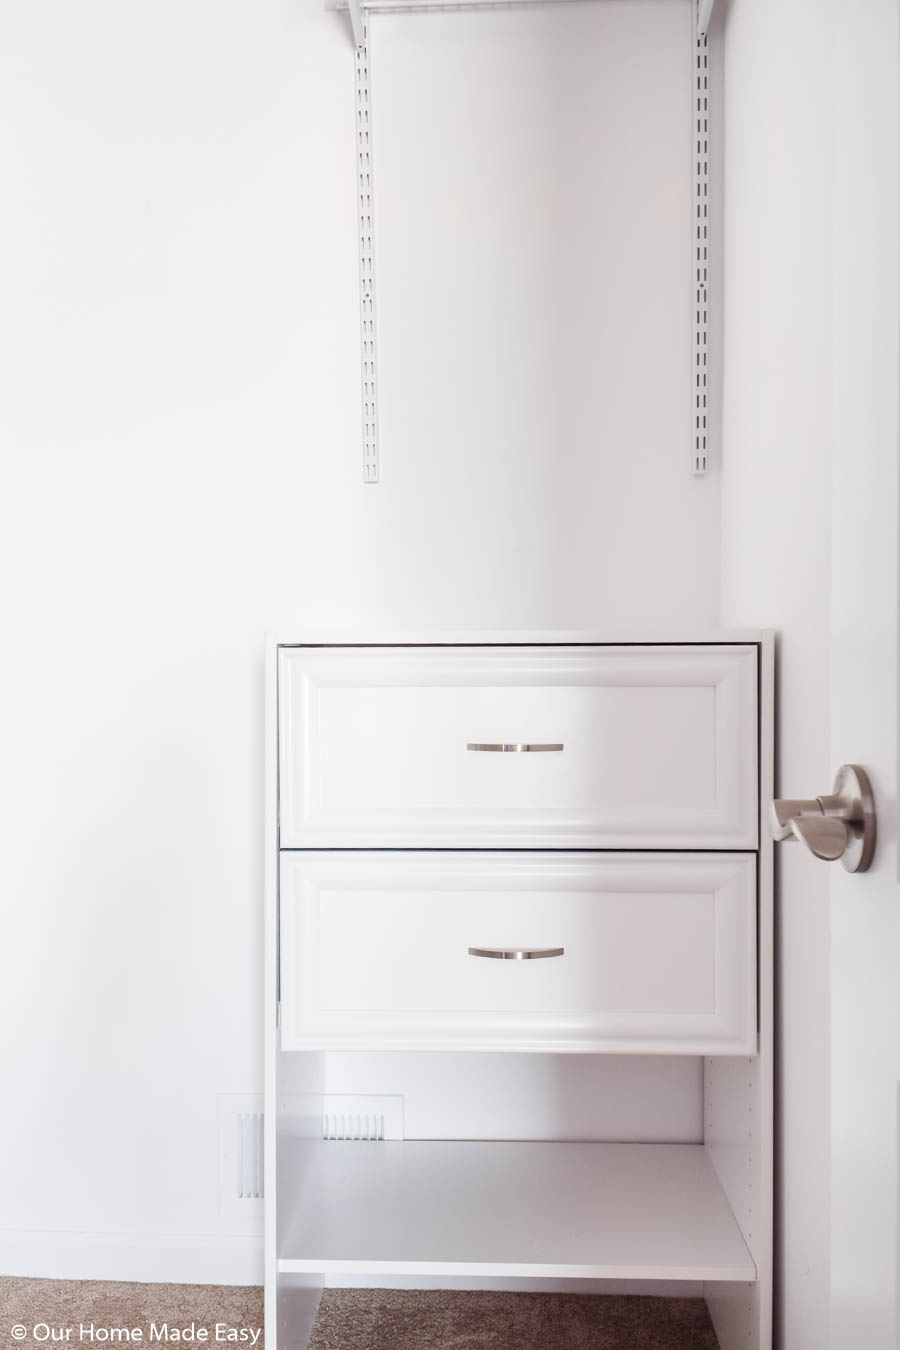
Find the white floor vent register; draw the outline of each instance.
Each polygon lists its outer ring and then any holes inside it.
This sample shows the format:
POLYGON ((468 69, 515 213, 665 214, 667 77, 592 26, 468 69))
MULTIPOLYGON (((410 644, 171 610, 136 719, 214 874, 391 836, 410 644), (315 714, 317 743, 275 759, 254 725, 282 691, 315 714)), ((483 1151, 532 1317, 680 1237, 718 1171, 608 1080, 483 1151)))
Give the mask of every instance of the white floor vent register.
POLYGON ((368 1142, 403 1139, 403 1098, 399 1096, 377 1096, 337 1094, 323 1098, 323 1139, 368 1142))
POLYGON ((237 1182, 239 1199, 263 1199, 264 1158, 263 1129, 264 1118, 262 1112, 243 1112, 238 1118, 239 1140, 239 1161, 237 1182))
POLYGON ((264 1195, 264 1129, 263 1100, 261 1094, 222 1094, 218 1100, 219 1186, 220 1212, 225 1218, 262 1216, 264 1195))

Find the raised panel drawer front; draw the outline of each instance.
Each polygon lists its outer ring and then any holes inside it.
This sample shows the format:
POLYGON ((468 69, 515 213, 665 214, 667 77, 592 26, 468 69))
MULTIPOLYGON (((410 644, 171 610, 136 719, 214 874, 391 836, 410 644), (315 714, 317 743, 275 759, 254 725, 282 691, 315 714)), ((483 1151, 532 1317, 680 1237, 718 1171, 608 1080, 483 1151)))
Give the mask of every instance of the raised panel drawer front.
POLYGON ((280 717, 280 827, 282 848, 658 848, 753 849, 757 842, 757 652, 754 645, 701 646, 415 647, 281 648, 279 655, 280 717))
POLYGON ((281 853, 281 1041, 283 1049, 492 1050, 715 1054, 756 1053, 756 874, 753 854, 632 855, 593 853, 395 853, 303 851, 281 853), (536 959, 499 959, 479 952, 543 952, 536 959))

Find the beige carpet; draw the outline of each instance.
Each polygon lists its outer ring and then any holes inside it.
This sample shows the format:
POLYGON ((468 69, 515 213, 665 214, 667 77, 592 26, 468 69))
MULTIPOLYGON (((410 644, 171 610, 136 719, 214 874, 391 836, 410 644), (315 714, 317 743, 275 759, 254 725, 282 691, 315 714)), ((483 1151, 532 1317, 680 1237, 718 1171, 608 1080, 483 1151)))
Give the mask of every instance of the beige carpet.
MULTIPOLYGON (((323 1296, 310 1350, 718 1350, 703 1300, 494 1293, 407 1292, 379 1290, 329 1290, 323 1296)), ((158 1330, 167 1324, 171 1344, 216 1346, 216 1326, 223 1328, 219 1346, 240 1345, 262 1347, 262 1291, 258 1288, 54 1281, 0 1278, 0 1346, 6 1347, 123 1345, 101 1334, 111 1328, 142 1329, 142 1345, 166 1346, 158 1330), (193 1342, 172 1336, 194 1324, 193 1342), (43 1341, 34 1337, 34 1328, 45 1325, 52 1331, 43 1341), (195 1336, 201 1327, 209 1332, 205 1342, 195 1336), (227 1333, 245 1331, 243 1343, 227 1333), (157 1339, 150 1341, 151 1323, 157 1327, 157 1339), (25 1328, 25 1337, 14 1335, 13 1328, 25 1328)))
MULTIPOLYGON (((60 1345, 80 1350, 115 1345, 117 1350, 136 1342, 100 1338, 103 1331, 113 1328, 142 1329, 141 1350, 150 1345, 157 1350, 165 1350, 166 1340, 150 1340, 151 1323, 159 1329, 165 1324, 180 1331, 194 1323, 197 1328, 207 1328, 210 1336, 206 1342, 168 1341, 182 1350, 216 1346, 216 1324, 228 1329, 249 1331, 243 1348, 253 1347, 252 1333, 258 1331, 255 1350, 263 1345, 263 1296, 260 1287, 203 1286, 0 1278, 0 1344, 4 1349, 15 1346, 32 1350, 41 1342, 33 1334, 34 1327, 44 1323, 56 1332, 56 1338, 43 1341, 48 1350, 59 1350, 60 1345), (27 1328, 24 1340, 13 1336, 13 1326, 27 1328), (69 1338, 64 1340, 65 1328, 72 1328, 69 1338), (90 1334, 91 1323, 96 1328, 93 1341, 90 1334)), ((224 1339, 217 1342, 221 1350, 236 1341, 224 1339)))
POLYGON ((383 1290, 325 1290, 309 1350, 717 1350, 717 1343, 703 1300, 477 1292, 403 1292, 383 1290))

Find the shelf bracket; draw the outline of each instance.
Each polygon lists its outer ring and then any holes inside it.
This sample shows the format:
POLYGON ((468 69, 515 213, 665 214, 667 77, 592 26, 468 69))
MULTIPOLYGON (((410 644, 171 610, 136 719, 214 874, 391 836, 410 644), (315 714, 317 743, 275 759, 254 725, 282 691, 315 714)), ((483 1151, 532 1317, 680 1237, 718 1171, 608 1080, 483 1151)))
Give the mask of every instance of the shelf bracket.
POLYGON ((698 0, 697 7, 697 34, 698 38, 706 38, 714 6, 715 0, 698 0))
POLYGON ((366 35, 365 22, 361 6, 360 0, 348 0, 348 8, 351 21, 354 43, 357 48, 366 45, 366 35))

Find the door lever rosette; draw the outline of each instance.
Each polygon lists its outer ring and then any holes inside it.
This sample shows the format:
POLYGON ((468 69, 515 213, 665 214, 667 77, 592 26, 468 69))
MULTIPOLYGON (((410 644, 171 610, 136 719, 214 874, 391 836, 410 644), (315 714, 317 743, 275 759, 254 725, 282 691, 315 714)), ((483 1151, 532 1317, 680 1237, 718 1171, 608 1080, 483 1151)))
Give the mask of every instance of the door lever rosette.
POLYGON ((873 794, 867 773, 859 765, 842 765, 837 772, 832 793, 811 800, 795 799, 775 799, 769 807, 769 823, 772 836, 775 841, 801 840, 814 856, 825 861, 841 860, 845 869, 851 872, 866 871, 872 863, 876 841, 876 818, 873 794))

